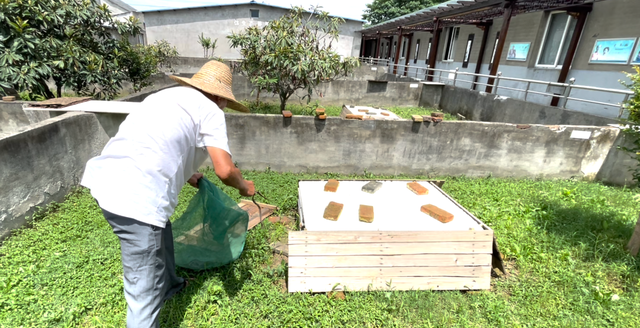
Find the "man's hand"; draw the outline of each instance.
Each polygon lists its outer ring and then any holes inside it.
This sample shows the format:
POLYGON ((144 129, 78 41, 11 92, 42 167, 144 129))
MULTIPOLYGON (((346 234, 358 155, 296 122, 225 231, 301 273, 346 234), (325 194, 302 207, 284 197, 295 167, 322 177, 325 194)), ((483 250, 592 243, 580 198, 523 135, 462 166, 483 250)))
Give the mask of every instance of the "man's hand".
POLYGON ((254 182, 252 182, 254 181, 244 180, 244 185, 245 187, 240 190, 239 189, 241 196, 247 197, 250 197, 254 195, 255 193, 255 189, 254 182))
POLYGON ((198 188, 198 180, 202 178, 203 176, 203 174, 201 173, 194 173, 191 178, 187 181, 190 185, 196 188, 198 188))

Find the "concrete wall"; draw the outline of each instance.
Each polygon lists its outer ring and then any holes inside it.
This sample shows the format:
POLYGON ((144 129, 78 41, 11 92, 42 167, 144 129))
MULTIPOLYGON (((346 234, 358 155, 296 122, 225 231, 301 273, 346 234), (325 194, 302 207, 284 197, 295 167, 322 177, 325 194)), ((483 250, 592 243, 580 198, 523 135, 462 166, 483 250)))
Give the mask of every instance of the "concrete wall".
POLYGON ((6 102, 0 100, 0 138, 6 136, 19 132, 27 128, 31 124, 39 122, 49 118, 49 112, 43 111, 24 111, 23 106, 31 102, 19 101, 6 102))
MULTIPOLYGON (((227 37, 234 32, 238 32, 250 26, 265 26, 269 22, 279 18, 288 13, 288 9, 276 7, 257 3, 253 4, 225 5, 186 9, 180 9, 144 12, 147 41, 151 44, 160 39, 166 40, 177 48, 181 56, 192 57, 204 57, 203 49, 198 42, 198 36, 202 33, 207 37, 218 40, 214 55, 227 59, 237 59, 241 57, 238 49, 231 49, 227 37), (259 9, 260 17, 254 19, 250 17, 250 9, 259 9)), ((361 42, 360 34, 355 32, 362 29, 362 21, 347 20, 340 28, 340 36, 335 50, 342 56, 358 56, 361 42)))
POLYGON ((420 106, 430 107, 433 103, 426 99, 433 99, 433 94, 441 90, 441 95, 438 107, 448 113, 464 115, 467 120, 490 122, 500 122, 520 124, 574 125, 586 125, 601 126, 618 123, 617 120, 593 115, 578 111, 574 111, 520 100, 483 92, 474 91, 464 88, 423 84, 423 94, 431 95, 421 99, 420 106))
MULTIPOLYGON (((340 106, 344 104, 368 105, 380 107, 397 106, 415 106, 419 101, 423 87, 419 83, 397 82, 386 82, 342 80, 337 80, 327 83, 321 83, 316 90, 310 101, 318 101, 324 106, 335 105, 340 106)), ((252 86, 246 77, 240 76, 234 76, 233 83, 233 92, 236 99, 252 101, 256 99, 256 94, 251 95, 252 86)), ((301 99, 306 94, 303 92, 299 92, 290 97, 289 103, 307 104, 307 99, 301 99)), ((260 97, 261 101, 279 102, 279 98, 272 94, 261 93, 260 97)))
POLYGON ((37 206, 43 206, 53 201, 61 201, 73 186, 77 185, 82 175, 86 161, 100 152, 108 139, 94 115, 81 113, 68 113, 29 126, 26 131, 6 137, 0 137, 0 180, 2 184, 0 191, 0 240, 4 239, 12 230, 25 225, 37 206))
POLYGON ((378 174, 422 174, 484 176, 490 174, 503 177, 534 177, 557 178, 582 177, 590 179, 594 178, 618 134, 618 129, 605 127, 567 126, 555 130, 545 126, 532 126, 527 129, 518 129, 514 124, 445 121, 435 125, 408 121, 357 121, 332 118, 322 121, 311 117, 295 116, 289 120, 277 115, 255 115, 227 114, 229 141, 234 160, 243 169, 263 169, 270 168, 275 171, 361 173, 365 171, 378 174), (576 139, 571 137, 573 130, 592 132, 589 139, 576 139))
POLYGON ((621 133, 609 152, 599 172, 596 177, 597 180, 602 181, 608 184, 619 185, 637 185, 639 183, 633 180, 632 171, 634 169, 639 165, 634 155, 617 148, 621 146, 631 147, 632 145, 623 133, 621 133))

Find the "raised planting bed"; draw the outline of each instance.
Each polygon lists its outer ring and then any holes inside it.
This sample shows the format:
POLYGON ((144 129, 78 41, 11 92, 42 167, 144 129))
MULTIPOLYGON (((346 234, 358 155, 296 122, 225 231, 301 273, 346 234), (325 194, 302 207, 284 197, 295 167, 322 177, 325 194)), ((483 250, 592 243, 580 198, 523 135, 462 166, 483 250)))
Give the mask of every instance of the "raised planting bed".
POLYGON ((299 181, 299 211, 302 231, 289 232, 289 253, 288 292, 323 292, 335 290, 365 290, 390 288, 396 290, 475 290, 490 289, 492 254, 496 254, 498 266, 502 269, 492 230, 461 206, 434 183, 425 180, 417 182, 428 190, 428 194, 418 195, 407 187, 408 180, 385 180, 378 191, 372 194, 361 190, 369 181, 341 181, 336 192, 328 192, 323 188, 328 181, 299 181), (430 204, 434 205, 454 218, 450 222, 444 223, 437 219, 438 215, 421 211, 422 206, 430 204), (337 220, 325 218, 325 209, 330 202, 342 204, 343 208, 337 220), (373 223, 360 221, 360 205, 373 206, 373 223))

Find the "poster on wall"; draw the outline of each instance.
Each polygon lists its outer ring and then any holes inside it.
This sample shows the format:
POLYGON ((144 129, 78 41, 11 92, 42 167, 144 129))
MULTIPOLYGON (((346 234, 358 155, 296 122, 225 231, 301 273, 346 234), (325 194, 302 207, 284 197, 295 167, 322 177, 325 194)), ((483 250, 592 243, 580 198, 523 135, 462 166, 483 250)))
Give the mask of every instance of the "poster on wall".
POLYGON ((640 42, 639 42, 633 55, 631 59, 631 64, 634 65, 640 65, 640 42))
POLYGON ((630 57, 635 45, 636 38, 626 38, 624 39, 599 39, 595 41, 594 47, 590 57, 589 63, 616 64, 628 64, 630 57))
POLYGON ((529 42, 512 42, 510 44, 506 59, 513 61, 526 61, 528 57, 529 52, 531 43, 529 42))

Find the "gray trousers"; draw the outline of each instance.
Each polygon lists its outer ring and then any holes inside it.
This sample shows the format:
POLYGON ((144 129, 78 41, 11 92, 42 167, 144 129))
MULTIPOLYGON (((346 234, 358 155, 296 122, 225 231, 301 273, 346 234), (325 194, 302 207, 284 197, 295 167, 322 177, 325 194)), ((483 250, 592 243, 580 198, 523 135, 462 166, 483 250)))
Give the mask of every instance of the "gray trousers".
POLYGON ((184 279, 176 276, 174 255, 173 238, 170 221, 162 228, 111 213, 103 209, 104 216, 120 240, 124 280, 124 293, 128 305, 127 314, 127 328, 150 327, 159 327, 159 313, 164 302, 183 288, 185 284, 184 279))

